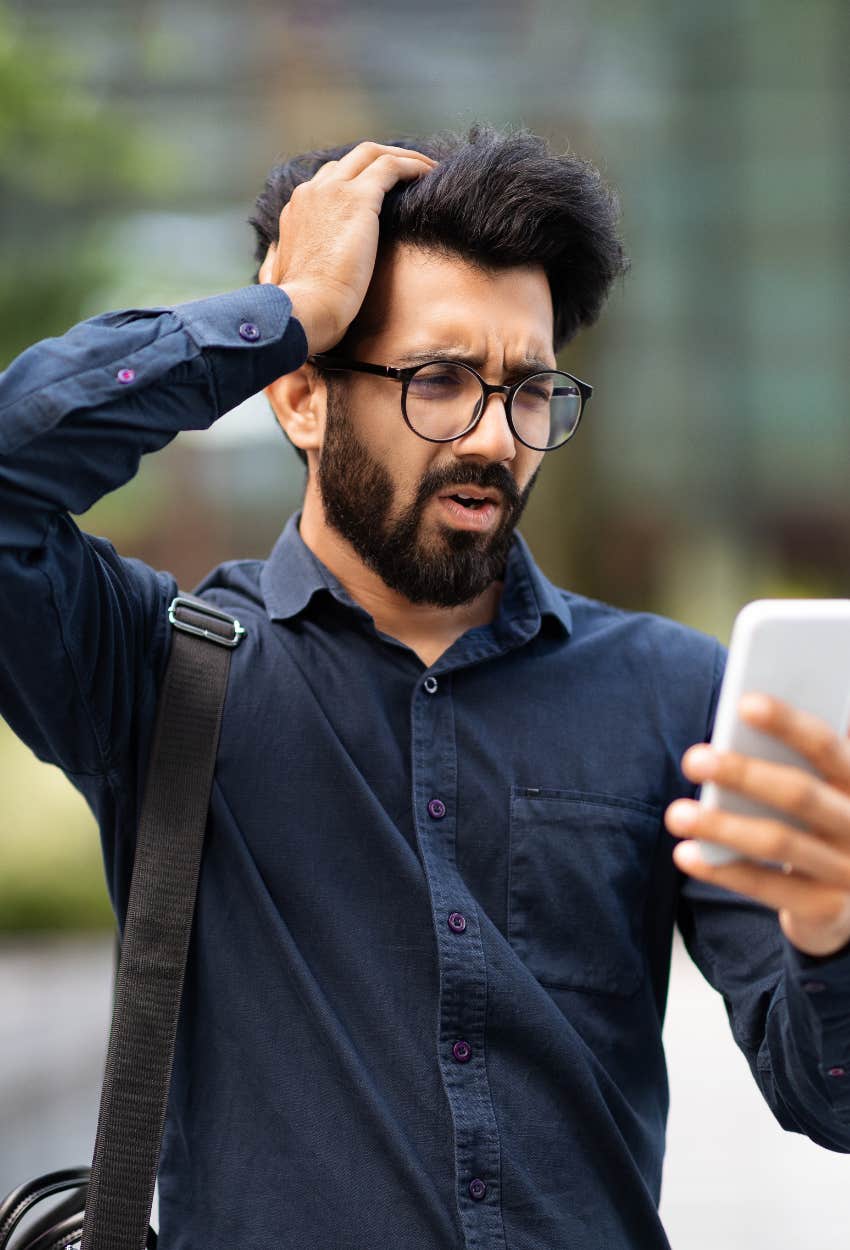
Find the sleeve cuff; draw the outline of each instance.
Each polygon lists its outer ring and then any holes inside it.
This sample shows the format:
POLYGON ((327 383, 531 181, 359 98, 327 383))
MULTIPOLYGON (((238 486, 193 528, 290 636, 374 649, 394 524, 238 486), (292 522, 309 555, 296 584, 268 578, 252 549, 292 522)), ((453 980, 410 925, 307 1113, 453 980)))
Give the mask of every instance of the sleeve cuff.
POLYGON ((227 412, 280 377, 297 369, 306 361, 309 349, 305 332, 299 320, 293 316, 291 300, 284 290, 272 284, 254 284, 232 292, 177 305, 171 310, 179 319, 185 332, 203 354, 213 375, 217 416, 227 412))
POLYGON ((181 320, 186 330, 199 347, 234 347, 246 349, 280 340, 291 322, 301 328, 292 316, 292 304, 286 292, 273 284, 254 284, 234 291, 177 305, 172 310, 181 320))
POLYGON ((802 988, 813 994, 821 992, 813 986, 821 983, 832 991, 844 989, 850 996, 850 941, 837 951, 827 956, 814 956, 806 954, 794 946, 788 939, 784 937, 786 967, 791 976, 800 983, 802 988))

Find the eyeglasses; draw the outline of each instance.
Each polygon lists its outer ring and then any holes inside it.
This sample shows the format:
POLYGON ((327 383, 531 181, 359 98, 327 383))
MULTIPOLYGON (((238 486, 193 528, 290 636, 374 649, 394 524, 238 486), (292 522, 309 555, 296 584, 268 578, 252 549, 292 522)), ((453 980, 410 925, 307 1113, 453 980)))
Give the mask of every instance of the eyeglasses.
POLYGON ((536 372, 512 385, 490 385, 471 366, 455 361, 437 359, 411 367, 397 368, 367 363, 331 355, 317 354, 307 358, 321 370, 361 372, 402 382, 401 409, 406 424, 418 437, 437 443, 453 441, 472 431, 482 418, 486 404, 493 393, 505 396, 505 413, 510 429, 519 442, 534 450, 549 451, 564 445, 577 430, 584 406, 592 395, 592 386, 563 371, 536 372))

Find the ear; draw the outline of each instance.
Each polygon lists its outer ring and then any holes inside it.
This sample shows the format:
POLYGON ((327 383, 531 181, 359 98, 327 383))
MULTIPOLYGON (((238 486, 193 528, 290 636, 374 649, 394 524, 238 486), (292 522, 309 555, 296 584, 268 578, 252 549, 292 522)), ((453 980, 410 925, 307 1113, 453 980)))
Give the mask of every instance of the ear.
POLYGON ((325 424, 327 395, 325 385, 317 371, 308 363, 283 376, 263 389, 281 427, 295 446, 306 452, 310 463, 317 457, 323 441, 325 424))

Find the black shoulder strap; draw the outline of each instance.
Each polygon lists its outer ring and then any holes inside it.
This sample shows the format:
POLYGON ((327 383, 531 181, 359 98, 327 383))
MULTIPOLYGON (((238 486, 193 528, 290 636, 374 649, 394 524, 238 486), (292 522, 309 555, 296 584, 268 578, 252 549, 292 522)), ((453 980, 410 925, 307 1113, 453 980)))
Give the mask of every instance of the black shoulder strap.
POLYGON ((141 1250, 145 1246, 160 1153, 180 1003, 207 816, 232 649, 246 633, 237 620, 198 600, 181 595, 170 604, 169 619, 173 627, 171 651, 160 695, 136 846, 85 1216, 81 1250, 141 1250))

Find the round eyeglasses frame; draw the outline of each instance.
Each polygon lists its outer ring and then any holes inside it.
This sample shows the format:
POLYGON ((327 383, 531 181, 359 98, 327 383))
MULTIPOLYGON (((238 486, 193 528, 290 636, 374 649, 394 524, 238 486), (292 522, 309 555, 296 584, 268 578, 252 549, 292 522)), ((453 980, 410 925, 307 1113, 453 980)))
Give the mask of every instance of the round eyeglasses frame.
POLYGON ((525 446, 537 451, 557 450, 571 440, 578 429, 585 406, 592 396, 593 386, 561 370, 538 370, 513 384, 489 384, 472 366, 460 361, 437 358, 413 366, 398 368, 387 365, 378 365, 329 354, 317 353, 307 358, 321 370, 361 372, 402 382, 401 405, 402 415, 406 425, 418 437, 434 443, 453 442, 471 432, 482 420, 490 395, 499 394, 505 396, 505 415, 513 436, 525 446), (407 414, 407 393, 411 380, 418 372, 437 364, 445 364, 464 369, 477 378, 482 390, 481 408, 464 430, 447 438, 432 438, 423 434, 412 425, 407 414), (545 376, 555 373, 574 383, 579 393, 580 406, 574 427, 566 438, 550 447, 537 447, 529 443, 517 432, 512 419, 512 400, 519 388, 535 377, 545 376))

